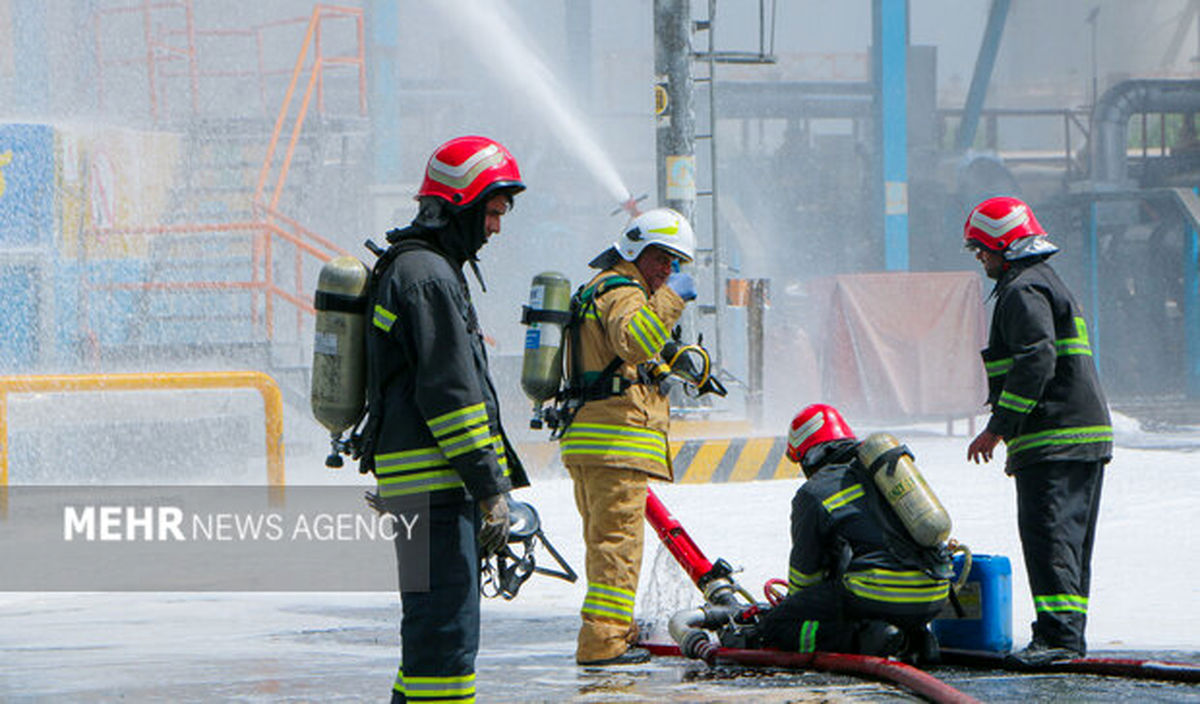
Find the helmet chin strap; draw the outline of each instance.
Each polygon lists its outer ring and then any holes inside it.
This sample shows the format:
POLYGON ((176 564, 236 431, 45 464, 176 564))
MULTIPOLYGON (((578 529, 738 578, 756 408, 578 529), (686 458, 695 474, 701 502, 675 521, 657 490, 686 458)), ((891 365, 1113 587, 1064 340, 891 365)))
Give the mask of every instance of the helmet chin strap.
POLYGON ((478 265, 478 261, 476 258, 472 257, 469 261, 472 270, 476 278, 480 285, 482 292, 487 293, 487 288, 478 265))

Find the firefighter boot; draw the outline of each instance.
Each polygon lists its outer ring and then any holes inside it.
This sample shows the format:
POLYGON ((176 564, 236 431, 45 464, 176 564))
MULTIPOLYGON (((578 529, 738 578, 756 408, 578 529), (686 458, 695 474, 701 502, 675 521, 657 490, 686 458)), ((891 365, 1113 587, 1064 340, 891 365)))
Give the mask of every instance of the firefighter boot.
POLYGON ((624 652, 618 655, 612 657, 588 661, 577 661, 577 665, 585 667, 603 667, 636 664, 640 664, 649 661, 651 655, 650 651, 644 648, 636 647, 630 647, 624 652))
POLYGON ((928 666, 940 664, 940 646, 935 635, 926 626, 908 629, 905 633, 907 646, 903 655, 903 659, 910 664, 918 666, 928 666))
POLYGON ((904 633, 896 626, 885 621, 877 620, 867 620, 860 623, 854 634, 854 652, 861 654, 887 658, 898 655, 905 649, 906 641, 904 633))

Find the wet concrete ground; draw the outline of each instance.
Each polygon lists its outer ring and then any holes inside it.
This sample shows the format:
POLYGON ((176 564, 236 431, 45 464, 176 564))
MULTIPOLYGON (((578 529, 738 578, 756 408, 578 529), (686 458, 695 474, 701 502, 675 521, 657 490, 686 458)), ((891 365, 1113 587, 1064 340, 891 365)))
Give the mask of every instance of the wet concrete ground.
MULTIPOLYGON (((0 605, 0 702, 385 702, 397 662, 396 609, 387 594, 320 598, 302 595, 104 595, 55 595, 0 605)), ((572 659, 576 618, 485 610, 482 651, 477 663, 480 702, 872 702, 917 701, 898 687, 842 676, 808 672, 764 672, 733 668, 711 669, 699 662, 659 657, 644 665, 604 669, 578 668, 572 659)), ((986 702, 1200 702, 1200 686, 1080 675, 1026 675, 942 667, 933 674, 966 693, 986 702)), ((1157 653, 1153 657, 1200 663, 1198 653, 1157 653)), ((1104 653, 1117 658, 1129 653, 1104 653)))

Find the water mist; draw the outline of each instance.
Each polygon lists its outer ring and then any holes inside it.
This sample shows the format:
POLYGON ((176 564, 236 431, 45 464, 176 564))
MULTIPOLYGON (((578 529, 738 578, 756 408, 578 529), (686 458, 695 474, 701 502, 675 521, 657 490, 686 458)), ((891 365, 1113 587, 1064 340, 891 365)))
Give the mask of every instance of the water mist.
POLYGON ((593 175, 617 202, 623 204, 631 202, 631 193, 623 183, 614 165, 575 110, 562 97, 568 93, 560 87, 552 72, 518 37, 507 17, 513 14, 506 2, 495 0, 441 0, 433 4, 451 21, 462 28, 461 37, 488 38, 484 41, 466 42, 475 50, 481 62, 499 79, 522 94, 539 109, 534 112, 543 117, 560 141, 593 175))

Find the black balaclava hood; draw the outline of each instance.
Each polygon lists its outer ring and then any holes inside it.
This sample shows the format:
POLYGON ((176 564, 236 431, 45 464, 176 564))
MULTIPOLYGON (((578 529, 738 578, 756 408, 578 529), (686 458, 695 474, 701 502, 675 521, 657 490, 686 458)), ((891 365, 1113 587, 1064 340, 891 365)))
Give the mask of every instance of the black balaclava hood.
POLYGON ((810 478, 820 471, 830 466, 845 464, 852 460, 857 450, 858 442, 856 438, 843 438, 822 443, 809 449, 801 460, 801 465, 806 477, 810 478))
POLYGON ((438 197, 420 197, 418 213, 409 229, 390 231, 388 239, 392 243, 404 237, 418 238, 430 243, 446 255, 460 267, 469 261, 483 291, 487 290, 478 266, 478 252, 486 242, 485 219, 487 198, 481 196, 465 207, 457 208, 438 197))

